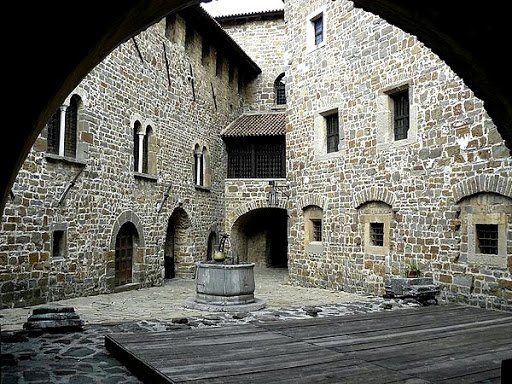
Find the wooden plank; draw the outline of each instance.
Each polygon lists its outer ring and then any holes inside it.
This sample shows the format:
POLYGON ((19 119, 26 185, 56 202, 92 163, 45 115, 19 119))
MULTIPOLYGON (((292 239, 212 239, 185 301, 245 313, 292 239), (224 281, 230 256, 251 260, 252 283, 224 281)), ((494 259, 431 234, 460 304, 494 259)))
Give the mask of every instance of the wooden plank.
MULTIPOLYGON (((451 330, 464 330, 471 329, 474 325, 470 323, 466 323, 462 324, 458 324, 409 330, 395 329, 393 333, 392 332, 373 336, 367 336, 363 335, 359 337, 346 335, 325 337, 312 340, 307 340, 323 347, 337 347, 345 345, 363 342, 372 342, 382 340, 393 339, 398 336, 407 337, 418 337, 429 334, 443 332, 451 330)), ((497 319, 484 320, 473 324, 490 326, 495 323, 510 324, 510 320, 501 318, 497 319)))
POLYGON ((463 306, 440 306, 351 316, 264 322, 232 326, 149 333, 108 335, 105 339, 106 348, 127 365, 139 377, 145 378, 152 383, 244 383, 286 384, 295 383, 402 383, 409 379, 455 382, 493 381, 499 376, 501 360, 511 357, 512 333, 512 314, 463 306))

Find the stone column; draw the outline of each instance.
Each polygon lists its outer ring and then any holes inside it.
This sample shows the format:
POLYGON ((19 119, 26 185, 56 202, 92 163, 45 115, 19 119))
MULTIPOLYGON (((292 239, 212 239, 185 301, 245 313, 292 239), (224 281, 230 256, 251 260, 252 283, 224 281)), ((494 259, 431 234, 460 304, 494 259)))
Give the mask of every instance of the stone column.
POLYGON ((144 145, 143 145, 145 133, 144 132, 140 132, 138 133, 139 137, 139 154, 137 168, 136 172, 142 173, 143 167, 144 149, 144 145))
POLYGON ((61 105, 60 108, 60 117, 59 138, 59 150, 58 152, 59 156, 64 156, 65 150, 65 131, 66 115, 67 105, 61 105))

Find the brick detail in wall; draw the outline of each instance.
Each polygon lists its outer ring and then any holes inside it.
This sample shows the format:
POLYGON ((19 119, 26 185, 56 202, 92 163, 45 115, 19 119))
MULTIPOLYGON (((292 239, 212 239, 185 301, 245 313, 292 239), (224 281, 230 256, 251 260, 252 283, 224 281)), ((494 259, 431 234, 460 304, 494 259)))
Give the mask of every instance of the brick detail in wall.
POLYGON ((491 192, 512 198, 512 179, 507 179, 498 175, 478 175, 463 180, 453 186, 453 194, 455 202, 457 203, 463 198, 477 193, 486 192, 491 192))

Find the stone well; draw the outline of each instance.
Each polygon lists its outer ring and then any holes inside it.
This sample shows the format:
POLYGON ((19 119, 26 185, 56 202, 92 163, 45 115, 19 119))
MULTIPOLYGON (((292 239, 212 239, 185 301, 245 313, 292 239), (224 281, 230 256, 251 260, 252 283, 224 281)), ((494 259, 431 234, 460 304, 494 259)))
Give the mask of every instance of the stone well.
POLYGON ((242 263, 232 264, 220 262, 198 262, 196 273, 196 295, 194 299, 187 302, 187 306, 194 309, 218 311, 235 311, 246 312, 261 309, 265 307, 265 303, 259 300, 254 297, 255 284, 254 277, 254 263, 242 263))

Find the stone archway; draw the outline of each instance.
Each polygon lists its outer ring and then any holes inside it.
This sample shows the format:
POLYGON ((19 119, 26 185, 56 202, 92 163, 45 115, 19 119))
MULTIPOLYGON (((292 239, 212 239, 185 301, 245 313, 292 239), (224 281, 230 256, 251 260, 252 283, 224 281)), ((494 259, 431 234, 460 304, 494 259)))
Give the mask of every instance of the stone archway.
POLYGON ((287 210, 280 208, 259 208, 241 215, 235 222, 232 227, 231 234, 231 242, 241 261, 253 262, 257 265, 261 266, 283 268, 287 267, 288 231, 288 219, 287 210))
POLYGON ((192 274, 194 263, 193 257, 191 251, 192 243, 191 232, 191 222, 189 217, 185 210, 181 208, 176 208, 169 217, 166 234, 166 238, 164 246, 164 278, 172 278, 178 275, 184 275, 188 276, 192 274))

